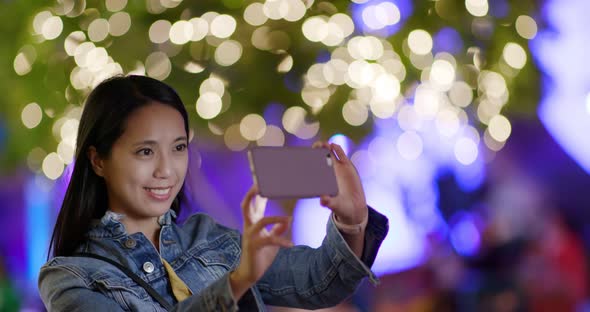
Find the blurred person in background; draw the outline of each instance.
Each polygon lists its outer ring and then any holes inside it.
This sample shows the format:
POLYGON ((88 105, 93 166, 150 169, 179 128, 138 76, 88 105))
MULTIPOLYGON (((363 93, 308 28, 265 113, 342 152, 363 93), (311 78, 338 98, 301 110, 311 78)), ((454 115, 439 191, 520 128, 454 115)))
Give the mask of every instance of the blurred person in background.
MULTIPOLYGON (((590 176, 563 151, 537 120, 515 120, 512 125, 512 134, 504 147, 489 163, 487 180, 483 188, 471 194, 445 194, 445 189, 441 190, 442 205, 450 205, 444 196, 467 196, 471 207, 465 207, 481 217, 481 246, 475 255, 463 257, 463 268, 458 276, 455 294, 458 311, 575 311, 583 306, 588 295, 588 245, 584 246, 583 238, 588 229, 590 199, 585 190, 590 184, 590 176)), ((446 266, 434 266, 438 275, 445 275, 446 266)))
POLYGON ((317 142, 313 147, 327 147, 336 157, 334 166, 339 189, 339 195, 321 197, 320 203, 334 212, 327 225, 327 234, 321 247, 294 246, 283 235, 289 227, 290 217, 264 217, 265 200, 257 196, 257 187, 252 187, 242 202, 244 225, 243 234, 220 225, 206 214, 194 214, 181 226, 173 222, 183 200, 183 189, 189 161, 187 150, 190 138, 187 113, 179 97, 171 87, 155 79, 141 76, 113 77, 99 84, 89 96, 81 118, 77 139, 75 168, 54 230, 51 245, 54 257, 41 269, 38 288, 48 311, 159 311, 163 310, 234 311, 239 308, 245 311, 265 310, 265 304, 313 309, 336 305, 352 293, 363 278, 368 276, 375 283, 376 279, 370 268, 388 229, 387 218, 367 206, 360 179, 352 163, 339 145, 317 142))
POLYGON ((587 189, 590 184, 590 176, 564 152, 537 120, 520 120, 516 118, 513 123, 511 136, 504 147, 488 164, 486 181, 481 188, 468 192, 463 191, 454 178, 444 174, 439 181, 439 208, 452 227, 455 213, 468 212, 475 216, 475 223, 480 233, 480 246, 472 255, 460 254, 446 233, 433 233, 428 236, 428 251, 425 262, 416 268, 381 277, 381 286, 372 292, 368 311, 386 312, 405 311, 465 311, 502 312, 587 311, 589 273, 588 269, 590 202, 587 189))
POLYGON ((588 229, 590 198, 587 193, 587 188, 590 184, 590 176, 566 154, 537 120, 517 120, 513 125, 512 134, 506 145, 491 163, 485 213, 488 224, 484 234, 487 251, 504 247, 506 252, 501 256, 513 260, 509 263, 516 265, 512 271, 517 287, 522 291, 528 311, 574 311, 583 305, 588 295, 588 243, 585 248, 583 238, 588 229))

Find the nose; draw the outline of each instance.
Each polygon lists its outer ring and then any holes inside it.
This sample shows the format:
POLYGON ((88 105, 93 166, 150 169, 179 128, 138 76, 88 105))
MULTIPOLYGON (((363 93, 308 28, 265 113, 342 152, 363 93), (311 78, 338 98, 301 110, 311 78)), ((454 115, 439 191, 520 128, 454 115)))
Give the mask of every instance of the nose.
POLYGON ((160 155, 157 160, 156 166, 154 172, 154 177, 162 179, 169 178, 172 174, 173 171, 172 164, 170 157, 167 155, 160 154, 160 155))

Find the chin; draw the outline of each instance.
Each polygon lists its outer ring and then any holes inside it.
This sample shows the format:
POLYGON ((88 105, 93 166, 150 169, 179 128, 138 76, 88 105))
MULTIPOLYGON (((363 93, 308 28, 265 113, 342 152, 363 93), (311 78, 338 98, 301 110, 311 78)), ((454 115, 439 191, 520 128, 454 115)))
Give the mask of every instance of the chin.
POLYGON ((165 214, 171 207, 172 201, 170 203, 166 202, 167 203, 160 203, 146 202, 141 209, 146 217, 159 217, 165 214))

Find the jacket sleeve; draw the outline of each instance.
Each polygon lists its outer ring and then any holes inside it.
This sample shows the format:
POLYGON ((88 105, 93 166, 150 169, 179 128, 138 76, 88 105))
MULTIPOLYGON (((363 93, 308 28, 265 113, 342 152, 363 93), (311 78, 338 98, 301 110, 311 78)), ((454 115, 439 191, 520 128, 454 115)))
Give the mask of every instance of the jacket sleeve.
POLYGON ((98 292, 92 290, 86 283, 84 279, 64 266, 54 265, 56 266, 45 266, 41 269, 39 277, 39 292, 48 312, 57 311, 87 312, 102 311, 114 311, 112 312, 124 311, 120 305, 115 301, 98 292))
POLYGON ((298 246, 280 250, 275 260, 269 269, 257 284, 259 290, 265 303, 270 305, 285 306, 308 309, 316 309, 334 306, 352 294, 363 278, 368 276, 373 285, 379 282, 370 269, 376 257, 378 250, 388 231, 388 221, 386 217, 369 207, 369 218, 365 233, 364 249, 360 259, 354 254, 336 227, 331 217, 328 221, 326 235, 320 247, 316 249, 306 246, 298 246))

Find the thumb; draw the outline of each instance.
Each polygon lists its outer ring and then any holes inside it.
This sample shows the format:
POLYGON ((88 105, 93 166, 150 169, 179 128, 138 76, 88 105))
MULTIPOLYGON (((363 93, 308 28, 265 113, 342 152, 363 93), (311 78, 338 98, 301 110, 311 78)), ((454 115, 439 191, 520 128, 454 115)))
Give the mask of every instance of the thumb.
POLYGON ((329 196, 330 195, 322 195, 320 198, 320 205, 331 209, 336 206, 337 198, 329 196))

